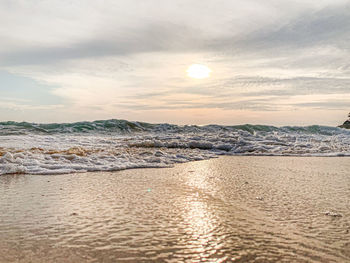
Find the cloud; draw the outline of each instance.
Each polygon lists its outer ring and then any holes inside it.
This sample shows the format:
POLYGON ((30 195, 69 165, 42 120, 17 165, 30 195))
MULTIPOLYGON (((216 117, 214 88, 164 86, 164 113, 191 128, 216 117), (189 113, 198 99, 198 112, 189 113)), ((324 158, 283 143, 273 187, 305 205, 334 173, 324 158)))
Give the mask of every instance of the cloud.
POLYGON ((243 39, 237 41, 237 44, 240 48, 257 51, 270 51, 272 48, 274 52, 280 50, 284 52, 291 48, 296 49, 305 48, 322 45, 334 46, 343 49, 349 49, 348 42, 350 38, 350 25, 348 22, 350 19, 350 4, 349 4, 330 6, 316 11, 308 10, 301 13, 292 20, 286 23, 281 20, 282 24, 275 24, 269 27, 264 28, 261 30, 252 32, 243 39))
POLYGON ((114 117, 127 118, 130 111, 148 119, 150 111, 209 110, 219 109, 222 113, 227 111, 272 112, 307 109, 333 109, 344 110, 350 90, 350 52, 348 43, 350 39, 350 6, 348 1, 336 0, 307 0, 281 1, 277 0, 261 1, 256 0, 178 1, 107 1, 103 3, 88 0, 83 4, 66 0, 58 1, 5 1, 0 2, 0 42, 0 69, 4 72, 11 72, 12 85, 7 85, 10 77, 0 74, 0 93, 3 107, 14 108, 21 104, 25 107, 47 107, 53 113, 63 113, 54 105, 64 105, 66 118, 114 117), (186 78, 185 69, 192 63, 206 63, 213 71, 212 77, 204 81, 196 81, 186 78))
POLYGON ((164 23, 144 26, 133 31, 110 35, 71 44, 68 46, 40 47, 13 51, 0 54, 0 66, 7 66, 45 64, 55 63, 66 60, 92 58, 115 56, 124 56, 133 54, 155 52, 187 52, 196 50, 197 48, 201 49, 202 42, 206 42, 200 38, 200 32, 194 30, 187 26, 183 26, 170 23, 164 23))
MULTIPOLYGON (((0 51, 0 65, 7 66, 56 63, 63 60, 110 56, 123 56, 132 54, 152 52, 189 52, 202 51, 228 54, 234 52, 265 52, 269 50, 286 52, 285 48, 304 48, 310 45, 321 44, 333 45, 343 48, 348 48, 349 33, 350 5, 329 7, 315 11, 307 9, 311 4, 305 1, 305 10, 299 11, 297 2, 284 8, 272 0, 263 5, 256 1, 243 1, 241 7, 237 9, 238 4, 234 4, 223 1, 220 8, 215 8, 211 14, 209 9, 188 4, 182 7, 194 12, 189 15, 179 13, 177 5, 169 2, 160 6, 153 3, 144 6, 145 11, 136 12, 137 17, 128 10, 132 5, 123 4, 119 10, 113 3, 110 11, 106 10, 105 18, 91 8, 82 7, 103 21, 98 23, 100 27, 96 25, 90 26, 94 29, 89 32, 86 27, 76 28, 77 23, 92 25, 90 19, 84 15, 81 21, 67 19, 71 31, 81 37, 75 38, 70 34, 65 33, 64 20, 60 17, 70 15, 71 11, 58 2, 53 4, 59 7, 56 16, 54 14, 52 25, 57 37, 61 35, 61 40, 54 38, 54 42, 49 38, 45 41, 44 35, 33 40, 27 35, 25 47, 0 51), (111 18, 117 14, 125 18, 120 20, 111 18), (168 18, 161 13, 162 9, 169 14, 168 18), (241 10, 246 11, 245 15, 239 14, 241 10), (151 12, 147 17, 145 10, 151 12), (228 14, 230 8, 235 11, 228 14), (126 14, 120 12, 127 9, 126 14), (205 16, 197 11, 203 11, 205 16), (151 18, 154 12, 156 18, 151 18), (288 15, 288 11, 295 16, 288 15)), ((48 17, 38 12, 39 17, 35 25, 47 21, 48 17)), ((47 11, 47 5, 36 3, 43 11, 47 11)), ((0 36, 0 40, 9 41, 9 36, 0 36)), ((23 6, 11 9, 23 12, 23 6)), ((49 28, 44 27, 45 33, 52 35, 49 28)), ((17 29, 19 34, 25 30, 24 26, 17 29)), ((14 40, 21 36, 13 35, 14 40)), ((29 16, 28 12, 23 14, 29 16)))

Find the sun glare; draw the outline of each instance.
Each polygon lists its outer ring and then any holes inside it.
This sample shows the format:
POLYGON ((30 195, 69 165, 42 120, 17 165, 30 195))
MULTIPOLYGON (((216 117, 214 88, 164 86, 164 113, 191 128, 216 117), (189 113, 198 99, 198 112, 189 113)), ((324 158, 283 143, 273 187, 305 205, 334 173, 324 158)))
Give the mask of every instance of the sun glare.
POLYGON ((198 64, 192 64, 186 71, 188 76, 192 78, 201 79, 207 78, 210 77, 210 73, 213 71, 211 69, 204 65, 198 64))

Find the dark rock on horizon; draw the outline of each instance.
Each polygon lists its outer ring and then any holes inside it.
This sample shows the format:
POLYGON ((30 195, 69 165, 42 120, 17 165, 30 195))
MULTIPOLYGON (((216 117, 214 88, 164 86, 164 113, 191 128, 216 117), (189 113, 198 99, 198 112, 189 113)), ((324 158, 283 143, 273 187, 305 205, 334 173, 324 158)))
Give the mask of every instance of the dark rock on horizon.
POLYGON ((350 120, 345 121, 342 125, 341 125, 338 127, 343 128, 350 129, 350 120))

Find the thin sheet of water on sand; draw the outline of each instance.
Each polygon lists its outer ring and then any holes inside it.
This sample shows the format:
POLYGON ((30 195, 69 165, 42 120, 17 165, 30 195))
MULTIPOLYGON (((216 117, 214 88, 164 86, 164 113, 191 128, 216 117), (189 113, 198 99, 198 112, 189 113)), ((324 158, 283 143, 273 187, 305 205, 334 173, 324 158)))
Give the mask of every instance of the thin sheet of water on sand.
POLYGON ((105 172, 48 176, 34 175, 5 175, 0 177, 0 262, 150 262, 177 262, 181 261, 196 262, 227 262, 236 261, 263 262, 268 261, 285 262, 347 262, 350 257, 350 163, 348 158, 282 157, 264 157, 243 156, 239 157, 226 157, 177 165, 173 168, 128 170, 111 173, 105 172))

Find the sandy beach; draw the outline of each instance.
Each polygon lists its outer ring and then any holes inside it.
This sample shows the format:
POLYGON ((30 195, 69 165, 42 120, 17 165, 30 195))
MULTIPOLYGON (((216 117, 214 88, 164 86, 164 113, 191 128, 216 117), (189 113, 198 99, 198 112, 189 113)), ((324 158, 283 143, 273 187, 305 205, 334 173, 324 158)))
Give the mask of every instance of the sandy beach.
POLYGON ((0 262, 247 262, 350 262, 350 163, 348 158, 306 157, 280 157, 227 156, 214 159, 178 164, 171 168, 132 169, 115 172, 80 173, 61 175, 0 175, 0 262))

